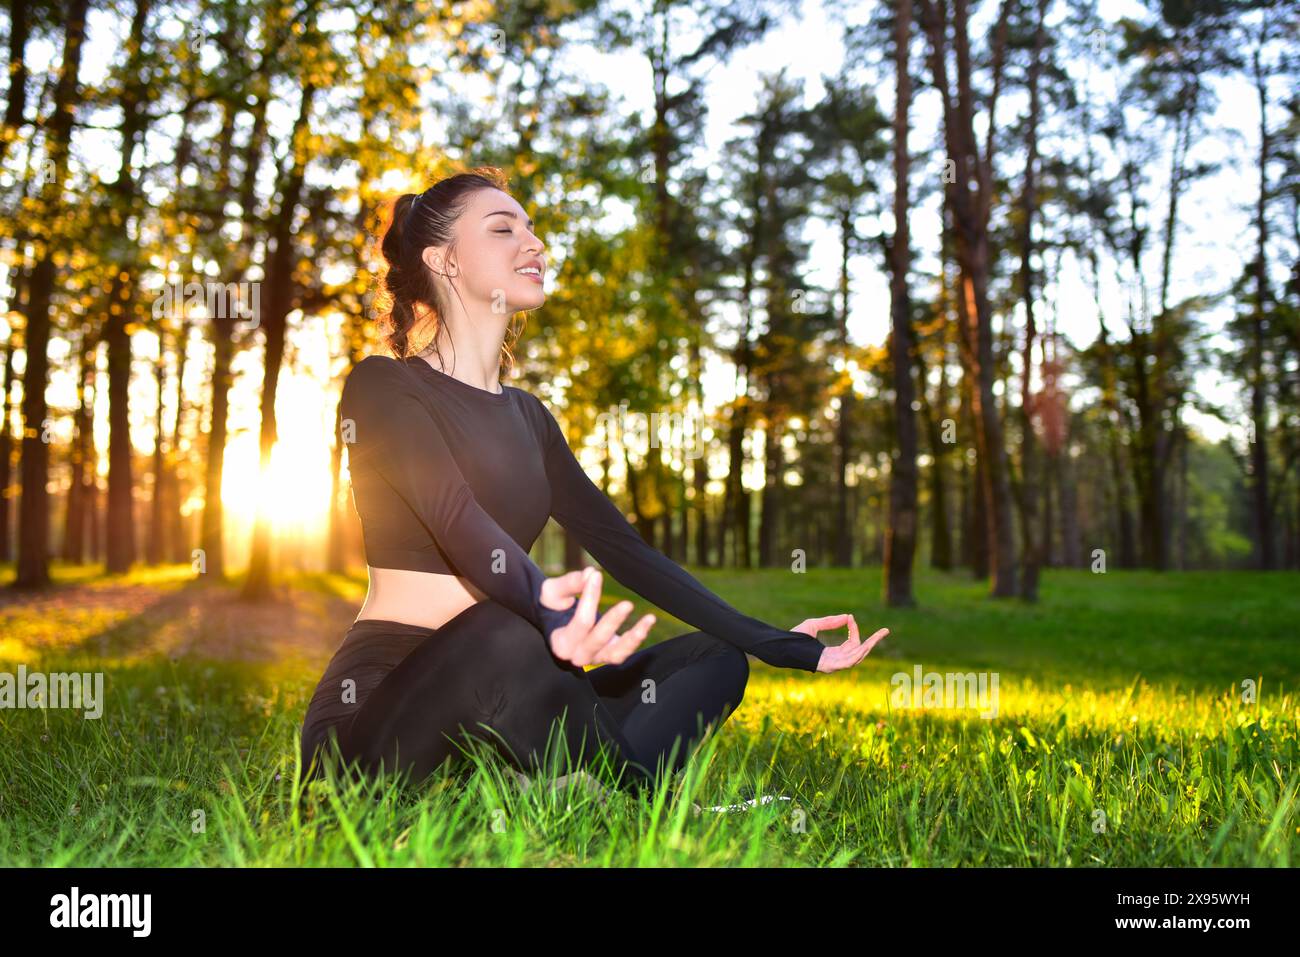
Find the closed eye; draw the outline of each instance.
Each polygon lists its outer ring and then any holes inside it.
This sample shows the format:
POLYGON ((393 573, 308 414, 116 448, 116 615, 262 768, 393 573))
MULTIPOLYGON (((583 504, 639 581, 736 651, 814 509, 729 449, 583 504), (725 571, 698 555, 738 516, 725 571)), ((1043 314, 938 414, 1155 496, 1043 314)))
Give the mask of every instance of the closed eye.
POLYGON ((512 229, 496 229, 498 230, 493 230, 493 232, 509 234, 512 233, 512 229))

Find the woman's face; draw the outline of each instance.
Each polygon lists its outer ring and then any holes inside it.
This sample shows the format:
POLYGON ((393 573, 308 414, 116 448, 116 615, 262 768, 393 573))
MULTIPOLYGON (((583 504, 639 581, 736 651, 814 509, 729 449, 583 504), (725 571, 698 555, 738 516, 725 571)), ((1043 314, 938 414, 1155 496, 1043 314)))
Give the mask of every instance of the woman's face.
MULTIPOLYGON (((456 225, 456 246, 446 271, 455 282, 468 309, 472 302, 486 303, 494 313, 506 315, 537 308, 545 302, 544 285, 546 266, 543 244, 532 231, 533 224, 517 201, 500 190, 484 189, 473 193, 456 225)), ((425 251, 425 260, 438 275, 443 271, 439 260, 446 250, 441 247, 431 247, 425 251)))

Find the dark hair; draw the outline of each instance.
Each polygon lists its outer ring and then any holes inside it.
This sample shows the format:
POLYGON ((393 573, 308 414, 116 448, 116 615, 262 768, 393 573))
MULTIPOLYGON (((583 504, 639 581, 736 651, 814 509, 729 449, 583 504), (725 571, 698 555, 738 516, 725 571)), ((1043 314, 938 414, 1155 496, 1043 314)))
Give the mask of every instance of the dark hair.
MULTIPOLYGON (((438 180, 423 192, 403 194, 393 202, 380 247, 386 266, 382 273, 382 302, 378 319, 387 347, 400 360, 413 354, 410 335, 417 321, 416 304, 426 307, 432 322, 432 347, 441 360, 438 342, 446 309, 432 272, 422 260, 423 250, 430 246, 448 245, 443 265, 448 266, 455 248, 453 229, 473 193, 485 189, 497 189, 509 194, 506 175, 496 167, 479 167, 438 180)), ((505 378, 515 365, 510 348, 522 330, 522 322, 519 328, 510 327, 502 344, 500 375, 505 378)))

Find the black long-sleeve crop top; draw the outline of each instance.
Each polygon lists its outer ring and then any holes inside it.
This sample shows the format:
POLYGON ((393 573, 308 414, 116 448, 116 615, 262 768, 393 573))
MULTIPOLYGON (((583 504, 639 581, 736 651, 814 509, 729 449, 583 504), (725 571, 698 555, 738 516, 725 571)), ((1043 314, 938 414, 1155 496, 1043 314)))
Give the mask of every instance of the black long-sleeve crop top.
POLYGON ((648 544, 579 465, 553 415, 535 395, 507 385, 498 394, 462 382, 417 357, 400 360, 374 354, 357 363, 346 378, 339 407, 340 425, 348 456, 354 504, 361 518, 366 559, 370 566, 455 574, 465 577, 487 595, 536 625, 546 636, 572 619, 578 602, 559 612, 539 602, 545 575, 527 554, 549 517, 555 517, 614 579, 661 609, 773 665, 815 671, 825 646, 815 637, 774 627, 741 613, 706 588, 674 561, 648 544))

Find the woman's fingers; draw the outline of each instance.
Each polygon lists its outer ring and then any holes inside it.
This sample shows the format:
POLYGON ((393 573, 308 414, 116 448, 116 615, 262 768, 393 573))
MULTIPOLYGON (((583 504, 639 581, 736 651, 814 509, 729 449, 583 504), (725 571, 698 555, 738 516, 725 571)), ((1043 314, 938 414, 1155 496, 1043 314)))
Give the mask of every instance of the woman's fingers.
POLYGON ((601 585, 600 573, 592 569, 586 569, 583 574, 587 577, 573 620, 582 622, 585 631, 590 629, 595 622, 598 608, 601 585))
POLYGON ((541 598, 544 605, 555 610, 562 610, 573 605, 575 596, 579 596, 585 581, 584 574, 580 569, 560 576, 545 579, 542 587, 541 598))
POLYGON ((817 630, 829 629, 841 627, 849 621, 851 616, 847 614, 838 614, 815 619, 817 630))
POLYGON ((890 633, 889 628, 882 628, 873 633, 865 642, 860 642, 858 626, 852 615, 830 616, 836 619, 847 619, 851 638, 837 646, 828 645, 824 656, 828 672, 846 669, 854 666, 867 656, 874 647, 890 633))
POLYGON ((819 631, 828 629, 841 627, 850 620, 851 616, 847 614, 842 614, 815 618, 807 619, 791 630, 800 631, 815 636, 819 631))
POLYGON ((586 642, 587 637, 595 621, 599 599, 600 585, 599 576, 595 569, 589 567, 575 573, 584 584, 573 616, 569 623, 553 634, 551 644, 553 652, 562 659, 571 661, 580 656, 586 642))
POLYGON ((616 631, 633 611, 633 602, 621 601, 603 614, 599 615, 599 598, 602 585, 601 572, 590 568, 577 610, 568 627, 574 634, 565 644, 560 654, 567 660, 580 665, 609 661, 614 662, 624 660, 644 639, 654 621, 654 616, 647 616, 625 635, 616 635, 616 631))
POLYGON ((862 646, 861 652, 857 660, 859 661, 870 653, 877 643, 885 638, 889 633, 889 628, 881 628, 870 636, 862 646))
POLYGON ((855 644, 860 641, 860 636, 859 627, 852 613, 845 616, 848 620, 848 624, 849 640, 855 644))
POLYGON ((587 573, 587 569, 576 569, 557 577, 562 586, 565 594, 572 594, 578 591, 585 582, 587 573))
POLYGON ((640 619, 635 626, 621 635, 617 636, 601 649, 593 663, 620 664, 645 640, 656 619, 653 614, 647 614, 640 619))
POLYGON ((617 603, 602 614, 584 640, 584 648, 588 651, 589 655, 594 657, 600 650, 614 638, 617 630, 631 613, 633 609, 633 602, 624 600, 617 603))

